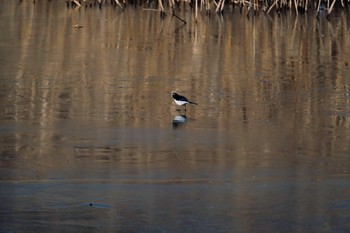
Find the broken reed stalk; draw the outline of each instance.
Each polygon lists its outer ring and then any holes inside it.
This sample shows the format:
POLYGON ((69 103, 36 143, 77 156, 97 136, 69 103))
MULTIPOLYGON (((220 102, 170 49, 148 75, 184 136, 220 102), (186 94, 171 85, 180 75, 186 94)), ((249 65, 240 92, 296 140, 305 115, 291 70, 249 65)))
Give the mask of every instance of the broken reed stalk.
POLYGON ((320 10, 321 0, 318 1, 317 11, 316 9, 317 15, 319 11, 320 10))
POLYGON ((123 11, 124 9, 120 2, 118 1, 120 0, 115 0, 115 2, 123 11))
POLYGON ((278 0, 275 0, 275 1, 269 8, 267 12, 268 15, 269 13, 272 9, 277 3, 278 0))
POLYGON ((294 0, 295 10, 297 16, 298 14, 298 1, 296 0, 294 0))
POLYGON ((79 8, 81 5, 77 0, 73 0, 73 1, 79 8))
POLYGON ((308 9, 308 0, 306 0, 305 7, 305 11, 309 10, 308 9))
POLYGON ((169 12, 155 9, 144 9, 142 10, 148 11, 152 11, 161 12, 169 14, 171 14, 181 21, 185 24, 187 24, 187 22, 183 19, 178 16, 173 12, 169 12))
POLYGON ((337 0, 333 0, 332 4, 331 5, 329 9, 328 7, 328 14, 327 12, 328 15, 332 12, 334 5, 336 1, 337 0))
POLYGON ((216 9, 216 13, 222 13, 223 11, 224 6, 225 2, 225 0, 220 0, 218 4, 217 2, 216 9))
POLYGON ((164 9, 162 2, 162 0, 158 0, 158 3, 159 9, 161 12, 165 12, 164 9))

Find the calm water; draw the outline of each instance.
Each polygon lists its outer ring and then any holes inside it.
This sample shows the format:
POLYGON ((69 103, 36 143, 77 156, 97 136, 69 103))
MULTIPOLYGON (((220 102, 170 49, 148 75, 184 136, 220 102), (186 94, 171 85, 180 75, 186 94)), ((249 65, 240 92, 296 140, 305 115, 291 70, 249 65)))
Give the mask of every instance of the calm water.
POLYGON ((282 17, 261 15, 248 17, 239 13, 239 9, 228 9, 224 15, 200 16, 198 24, 194 24, 189 6, 177 14, 189 23, 185 24, 169 15, 162 21, 157 12, 141 10, 143 6, 135 8, 131 6, 124 11, 113 7, 68 9, 63 1, 10 1, 0 0, 0 232, 346 232, 350 227, 350 18, 347 11, 335 13, 328 21, 323 15, 318 20, 311 16, 288 14, 282 17), (170 96, 171 91, 176 91, 197 102, 199 106, 187 106, 187 112, 178 112, 170 96))

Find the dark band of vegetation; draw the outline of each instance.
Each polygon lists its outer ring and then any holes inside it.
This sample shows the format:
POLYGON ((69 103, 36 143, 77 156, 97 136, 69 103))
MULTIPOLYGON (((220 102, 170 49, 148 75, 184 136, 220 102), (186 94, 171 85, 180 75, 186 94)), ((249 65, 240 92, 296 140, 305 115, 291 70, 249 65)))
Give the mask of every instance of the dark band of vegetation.
POLYGON ((170 10, 173 15, 185 23, 187 23, 175 14, 176 10, 188 5, 194 9, 195 19, 197 19, 198 12, 204 11, 209 14, 213 12, 222 14, 226 5, 231 5, 234 7, 239 7, 242 11, 245 7, 248 11, 248 13, 252 11, 256 12, 261 11, 265 12, 269 14, 273 12, 280 14, 281 12, 292 11, 296 14, 304 13, 310 11, 314 12, 316 16, 322 11, 329 15, 336 8, 346 8, 349 6, 350 0, 316 0, 312 1, 306 0, 66 0, 68 7, 91 7, 96 6, 100 7, 110 5, 119 7, 124 10, 127 5, 146 5, 150 7, 146 10, 153 10, 161 12, 161 15, 165 16, 170 10))

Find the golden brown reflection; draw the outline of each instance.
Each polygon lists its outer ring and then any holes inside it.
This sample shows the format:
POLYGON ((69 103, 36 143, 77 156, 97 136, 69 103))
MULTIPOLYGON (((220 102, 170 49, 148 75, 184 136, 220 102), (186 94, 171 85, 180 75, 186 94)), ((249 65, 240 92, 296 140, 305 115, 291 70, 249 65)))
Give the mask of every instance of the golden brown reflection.
MULTIPOLYGON (((133 127, 167 127, 173 110, 168 94, 172 90, 179 90, 201 103, 200 107, 191 109, 191 117, 197 121, 192 123, 193 128, 212 128, 222 130, 233 129, 238 132, 257 129, 257 124, 272 124, 277 127, 276 131, 291 132, 292 138, 300 148, 305 140, 319 148, 320 138, 314 135, 327 134, 327 141, 337 142, 339 123, 343 129, 348 128, 348 73, 349 35, 346 15, 342 14, 330 22, 322 18, 318 21, 308 16, 266 19, 262 15, 248 20, 233 12, 234 21, 227 18, 220 20, 203 18, 202 23, 183 25, 172 19, 161 21, 155 13, 130 10, 121 13, 110 7, 99 11, 89 8, 76 10, 66 9, 58 4, 36 4, 23 2, 17 5, 7 3, 17 13, 4 16, 11 27, 4 25, 4 30, 9 30, 3 40, 4 45, 2 50, 7 59, 2 62, 3 75, 2 118, 7 120, 28 121, 44 126, 51 125, 59 119, 85 120, 89 122, 108 121, 115 125, 133 127), (73 28, 76 23, 83 25, 81 29, 73 28), (38 8, 43 8, 41 15, 35 13, 38 8)), ((327 151, 322 154, 332 154, 332 147, 327 151)), ((347 141, 348 133, 340 137, 347 141)))
MULTIPOLYGON (((279 199, 281 205, 293 208, 290 212, 295 221, 313 211, 320 213, 327 208, 319 203, 329 203, 334 193, 312 199, 326 184, 312 183, 314 190, 310 193, 308 181, 348 175, 350 170, 348 161, 350 134, 349 125, 350 83, 348 58, 350 54, 349 16, 344 12, 332 16, 329 21, 322 17, 318 19, 305 15, 267 16, 263 14, 248 18, 240 14, 238 9, 228 10, 225 15, 208 17, 202 14, 197 25, 192 20, 190 12, 185 11, 178 13, 189 22, 185 25, 169 16, 162 21, 157 13, 129 7, 123 11, 113 7, 68 9, 59 1, 45 1, 34 4, 30 1, 3 1, 0 22, 0 112, 1 180, 73 180, 78 183, 85 180, 121 183, 138 181, 142 183, 162 181, 166 184, 186 182, 207 186, 215 179, 219 192, 192 190, 182 196, 201 206, 218 198, 239 212, 230 212, 226 217, 231 220, 238 216, 245 216, 241 230, 254 232, 252 225, 259 216, 256 212, 273 209, 275 201, 272 197, 277 190, 265 188, 264 184, 283 186, 286 177, 289 186, 281 191, 291 196, 293 204, 284 196, 279 199), (197 102, 199 106, 188 106, 186 114, 177 112, 169 94, 174 90, 197 102), (182 116, 184 121, 174 126, 174 120, 182 116), (310 204, 306 208, 299 198, 310 204), (261 192, 257 196, 255 184, 261 192), (76 23, 84 27, 76 29, 76 23)), ((176 207, 178 203, 164 195, 160 203, 154 201, 157 192, 148 190, 148 197, 157 208, 166 202, 176 207)), ((155 214, 152 210, 145 208, 146 215, 155 214)), ((66 192, 81 192, 73 187, 66 192)), ((124 198, 129 198, 127 193, 118 193, 124 198)), ((114 196, 105 199, 115 201, 114 196)), ((118 206, 125 212, 125 206, 118 206)))
MULTIPOLYGON (((300 148, 306 141, 318 148, 320 139, 317 135, 327 134, 327 142, 339 143, 335 138, 342 137, 346 142, 350 134, 339 135, 339 128, 348 130, 349 94, 349 67, 347 59, 349 52, 349 28, 346 14, 342 13, 329 21, 322 17, 318 20, 307 16, 292 16, 268 18, 262 15, 248 19, 233 11, 230 16, 209 18, 203 16, 200 23, 184 25, 170 17, 162 21, 155 12, 129 9, 123 12, 107 7, 101 10, 88 8, 68 9, 58 3, 45 3, 33 5, 30 1, 21 4, 3 3, 16 14, 3 14, 2 30, 7 31, 2 38, 2 53, 4 58, 1 63, 2 71, 2 119, 38 123, 44 127, 64 118, 93 123, 106 121, 118 126, 137 127, 168 127, 175 112, 168 94, 174 89, 198 101, 200 105, 191 109, 190 118, 197 120, 188 125, 194 128, 212 128, 220 130, 234 130, 239 132, 258 129, 257 124, 272 124, 280 132, 291 132, 292 138, 300 148), (75 28, 76 23, 84 26, 79 29, 75 28)), ((332 154, 332 148, 327 152, 322 154, 332 154)))

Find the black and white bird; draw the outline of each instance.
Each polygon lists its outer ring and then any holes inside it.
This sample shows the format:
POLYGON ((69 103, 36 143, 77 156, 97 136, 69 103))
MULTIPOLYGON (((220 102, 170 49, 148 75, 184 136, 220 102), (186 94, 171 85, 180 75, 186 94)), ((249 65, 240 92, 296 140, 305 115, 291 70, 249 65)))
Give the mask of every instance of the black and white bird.
POLYGON ((178 105, 183 106, 184 104, 186 110, 186 105, 188 104, 192 104, 197 105, 197 103, 189 101, 186 97, 178 94, 174 92, 172 94, 172 98, 173 98, 175 103, 178 105))

